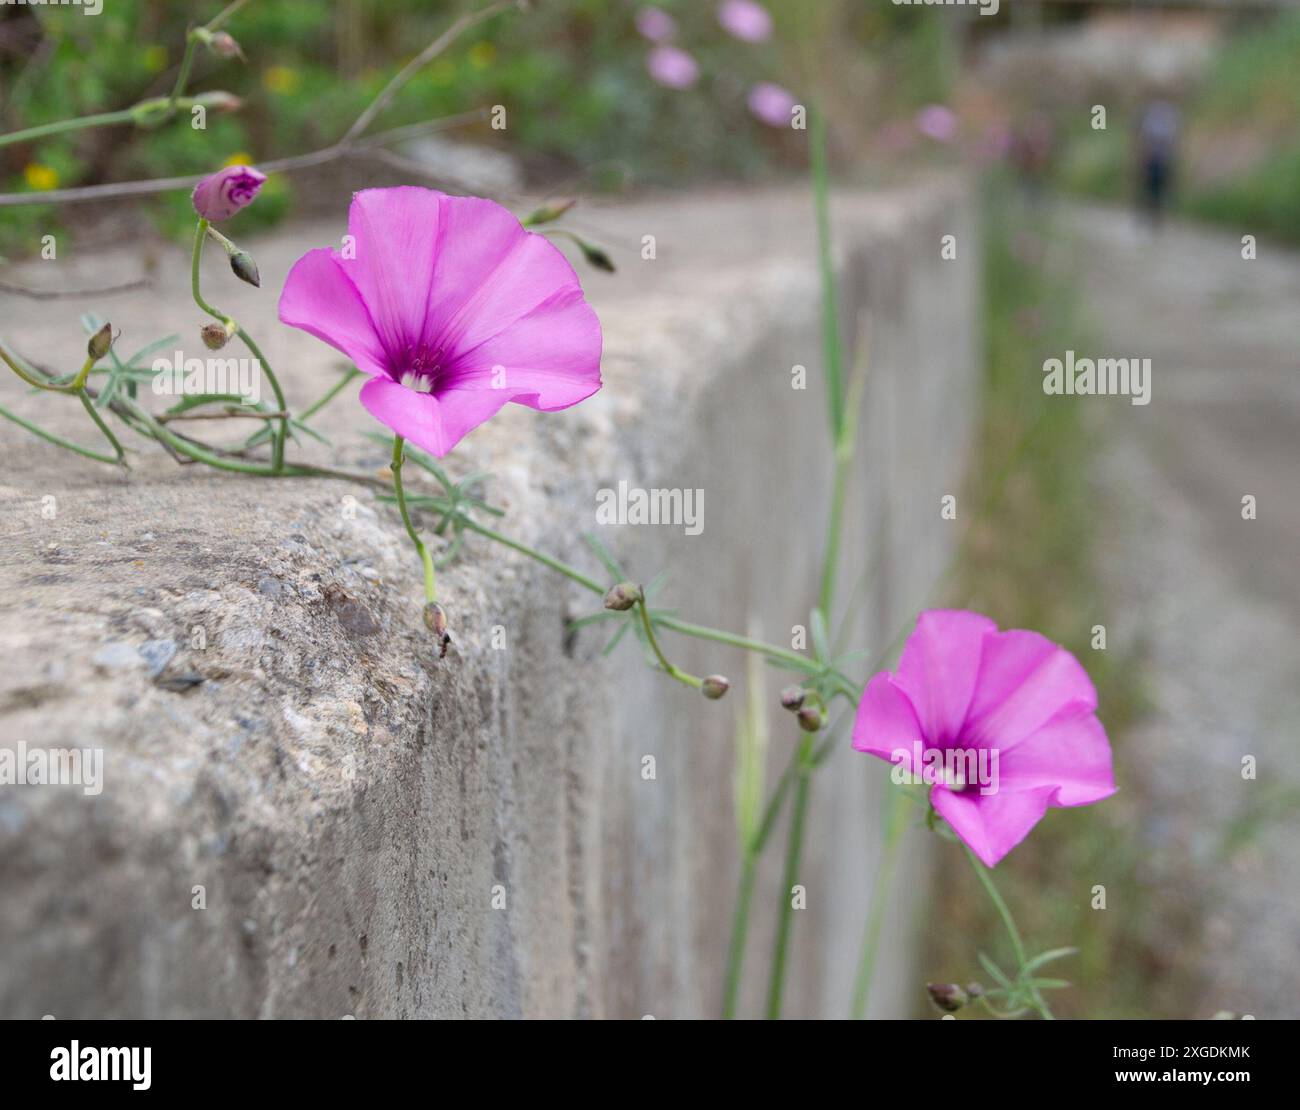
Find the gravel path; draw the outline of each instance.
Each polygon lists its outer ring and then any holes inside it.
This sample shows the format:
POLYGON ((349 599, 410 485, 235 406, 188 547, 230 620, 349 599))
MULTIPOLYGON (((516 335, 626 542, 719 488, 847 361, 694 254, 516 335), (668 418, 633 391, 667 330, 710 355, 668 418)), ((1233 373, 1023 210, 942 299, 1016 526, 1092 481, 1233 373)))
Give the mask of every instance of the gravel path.
MULTIPOLYGON (((1137 648, 1151 711, 1124 742, 1122 785, 1142 797, 1138 881, 1144 905, 1120 908, 1147 915, 1143 933, 1168 936, 1169 963, 1162 973, 1184 984, 1168 997, 1194 998, 1197 1011, 1167 1016, 1204 1017, 1222 1009, 1264 1017, 1300 1017, 1300 844, 1300 773, 1294 764, 1300 733, 1300 490, 1300 256, 1262 239, 1257 260, 1243 260, 1241 236, 1171 225, 1156 237, 1137 228, 1128 212, 1077 208, 1069 213, 1086 296, 1093 357, 1150 357, 1153 361, 1152 403, 1140 408, 1118 397, 1089 399, 1104 432, 1094 472, 1103 501, 1102 568, 1111 649, 1137 648), (1249 494, 1257 501, 1257 520, 1243 520, 1242 499, 1249 494), (1243 778, 1243 758, 1257 762, 1256 778, 1243 778)), ((1163 1013, 1159 990, 1152 1011, 1163 1013)))

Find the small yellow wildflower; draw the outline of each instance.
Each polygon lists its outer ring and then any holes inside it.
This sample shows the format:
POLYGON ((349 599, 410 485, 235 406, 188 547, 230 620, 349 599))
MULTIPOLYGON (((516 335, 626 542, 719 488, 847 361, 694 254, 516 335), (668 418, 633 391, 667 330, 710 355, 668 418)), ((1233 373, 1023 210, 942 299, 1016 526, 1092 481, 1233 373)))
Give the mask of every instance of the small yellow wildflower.
POLYGON ((290 67, 282 66, 272 66, 266 70, 263 80, 265 87, 272 92, 280 94, 289 95, 297 91, 301 84, 301 76, 298 71, 290 67))
POLYGON ((468 55, 470 63, 474 68, 481 69, 489 67, 496 58, 496 48, 491 42, 481 41, 470 48, 468 55))
POLYGON ((29 163, 23 170, 24 179, 31 189, 41 191, 55 189, 59 183, 59 177, 57 171, 50 166, 38 163, 29 163))

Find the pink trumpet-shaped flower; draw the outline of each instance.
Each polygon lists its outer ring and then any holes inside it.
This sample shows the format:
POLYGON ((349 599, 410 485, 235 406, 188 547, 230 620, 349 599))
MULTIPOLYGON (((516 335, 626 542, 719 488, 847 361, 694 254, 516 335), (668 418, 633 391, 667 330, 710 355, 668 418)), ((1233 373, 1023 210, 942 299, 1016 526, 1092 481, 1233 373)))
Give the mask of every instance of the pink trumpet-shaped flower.
POLYGON ((192 195, 192 203, 199 216, 212 222, 222 221, 229 218, 252 201, 267 179, 266 175, 251 166, 233 164, 203 179, 195 188, 192 195))
POLYGON ((638 9, 635 15, 635 23, 638 31, 644 38, 657 43, 665 43, 672 39, 676 33, 677 28, 675 20, 660 8, 651 6, 638 9))
POLYGON ((674 46, 659 46, 649 52, 646 64, 651 77, 660 85, 674 89, 685 89, 694 85, 698 77, 698 65, 690 54, 674 46))
POLYGON ((313 249, 294 264, 278 302, 280 320, 314 335, 347 355, 372 379, 361 388, 360 401, 376 418, 410 442, 440 457, 510 400, 544 412, 563 409, 589 397, 600 388, 601 327, 569 262, 547 238, 525 230, 515 216, 495 202, 412 187, 365 190, 354 195, 349 215, 348 250, 313 249))
POLYGON ((915 115, 915 125, 922 134, 938 142, 950 143, 957 137, 959 122, 955 113, 945 106, 934 104, 923 108, 915 115))
POLYGON ((772 18, 765 8, 753 0, 725 0, 718 7, 718 20, 722 27, 731 35, 743 41, 754 43, 765 41, 772 33, 772 18))
POLYGON ((991 619, 972 612, 936 610, 921 613, 893 674, 881 671, 868 682, 858 708, 851 741, 855 749, 886 759, 913 774, 927 775, 926 766, 993 767, 994 774, 963 779, 940 775, 931 787, 930 800, 935 810, 985 864, 992 867, 1029 833, 1050 807, 1071 807, 1099 801, 1115 792, 1110 745, 1096 714, 1096 692, 1082 666, 1070 653, 1033 631, 1000 631, 991 619))
POLYGON ((747 102, 750 111, 756 118, 772 127, 781 128, 791 128, 793 119, 793 111, 796 105, 795 97, 785 88, 770 82, 761 82, 752 87, 748 95, 747 102))

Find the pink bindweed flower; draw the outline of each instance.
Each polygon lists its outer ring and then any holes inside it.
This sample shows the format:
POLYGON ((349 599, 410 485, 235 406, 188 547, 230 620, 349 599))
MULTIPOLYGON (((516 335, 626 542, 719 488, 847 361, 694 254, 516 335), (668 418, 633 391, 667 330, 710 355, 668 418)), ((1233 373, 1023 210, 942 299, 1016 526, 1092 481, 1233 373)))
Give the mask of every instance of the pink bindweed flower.
POLYGON ((645 39, 658 43, 666 43, 675 36, 677 28, 676 22, 670 15, 658 7, 640 7, 635 14, 635 23, 638 31, 645 39))
POLYGON ((770 82, 760 82, 750 90, 747 101, 750 112, 762 122, 776 128, 789 128, 792 124, 792 112, 796 105, 795 97, 785 88, 770 82))
POLYGON ((694 85, 698 77, 698 66, 692 56, 677 47, 669 46, 659 46, 652 50, 647 57, 647 68, 652 78, 660 85, 674 89, 685 89, 694 85))
POLYGON ((211 222, 221 221, 229 218, 252 201, 267 179, 265 175, 253 167, 245 165, 233 165, 225 168, 203 179, 195 188, 192 195, 192 203, 199 216, 211 222))
POLYGON ((952 110, 942 105, 935 104, 924 107, 916 115, 914 121, 916 128, 924 135, 938 142, 951 143, 957 136, 959 126, 957 117, 952 110))
POLYGON ((931 781, 927 766, 993 767, 992 788, 978 774, 961 779, 942 774, 933 783, 929 798, 935 810, 986 865, 993 866, 1022 840, 1050 807, 1071 807, 1099 801, 1115 792, 1109 743, 1096 714, 1096 691, 1080 663, 1070 653, 1033 631, 1000 631, 990 618, 966 611, 934 610, 921 613, 893 674, 881 671, 868 682, 857 711, 852 740, 854 749, 888 759, 900 768, 931 781))
POLYGON ((600 389, 601 327, 569 262, 547 238, 524 229, 516 217, 495 202, 414 187, 363 190, 354 196, 349 213, 349 250, 314 249, 294 263, 279 300, 279 319, 314 335, 347 355, 372 379, 361 388, 360 401, 376 418, 415 445, 439 457, 510 401, 543 411, 556 411, 580 402, 600 389))
POLYGON ((770 14, 754 0, 725 0, 719 6, 717 12, 719 23, 731 35, 743 41, 754 43, 765 41, 771 36, 773 24, 770 14))

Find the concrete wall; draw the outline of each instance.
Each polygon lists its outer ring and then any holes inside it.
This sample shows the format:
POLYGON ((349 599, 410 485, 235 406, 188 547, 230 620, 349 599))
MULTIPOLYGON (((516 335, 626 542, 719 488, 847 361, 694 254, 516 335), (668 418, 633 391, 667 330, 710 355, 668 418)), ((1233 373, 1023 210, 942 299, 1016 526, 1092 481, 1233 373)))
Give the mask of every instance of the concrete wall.
MULTIPOLYGON (((732 805, 733 736, 747 671, 735 651, 670 636, 669 652, 686 667, 732 676, 733 695, 714 704, 646 669, 631 638, 605 659, 603 626, 566 637, 565 620, 593 610, 593 600, 539 566, 480 541, 440 578, 457 646, 439 662, 419 620, 418 566, 395 513, 361 489, 327 481, 258 482, 180 467, 145 449, 128 478, 55 449, 6 423, 0 429, 0 657, 0 744, 103 748, 106 785, 97 798, 73 788, 0 786, 0 1016, 84 1017, 711 1016, 718 1011, 736 876, 732 805), (189 673, 205 680, 185 693, 167 681, 189 673), (641 778, 643 756, 656 756, 656 780, 641 778), (506 908, 492 909, 493 885, 505 888, 506 908)), ((659 600, 686 618, 787 643, 814 601, 829 474, 810 201, 803 191, 645 201, 580 216, 621 265, 618 277, 582 274, 606 329, 605 389, 585 405, 550 417, 512 406, 453 455, 451 469, 489 468, 506 531, 596 571, 577 533, 595 528, 596 490, 618 485, 704 489, 704 533, 690 538, 673 526, 605 528, 602 536, 641 580, 670 573, 659 600), (809 389, 790 389, 792 365, 809 368, 809 389), (642 235, 656 236, 657 259, 640 259, 642 235)), ((957 526, 939 519, 940 497, 957 492, 973 422, 978 350, 972 205, 960 181, 939 181, 890 195, 845 195, 835 203, 846 337, 868 337, 872 373, 862 412, 863 463, 852 485, 841 596, 857 591, 850 646, 881 647, 925 600, 951 554, 957 526), (958 261, 940 261, 939 237, 958 235, 958 261)), ((809 907, 796 915, 787 1014, 844 1015, 879 837, 882 765, 850 752, 846 742, 816 779, 803 875, 809 907)), ((255 331, 299 406, 328 385, 332 351, 273 322, 274 293, 295 256, 342 233, 340 218, 253 244, 266 292, 238 287, 213 259, 205 289, 255 331)), ((910 841, 889 912, 873 1013, 907 1014, 919 1003, 915 916, 924 912, 926 860, 910 841)), ((200 354, 182 257, 165 259, 157 293, 94 306, 122 329, 126 350, 180 329, 187 354, 200 354)), ((73 307, 0 299, 6 340, 53 365, 72 364, 82 344, 73 307)), ((759 1010, 778 902, 779 829, 756 898, 743 1009, 759 1010)), ((370 418, 345 396, 322 419, 339 461, 374 469, 386 454, 361 436, 370 418)), ((15 379, 0 391, 7 406, 89 443, 91 430, 70 398, 27 397, 15 379)), ((58 282, 80 286, 131 271, 136 260, 122 252, 61 264, 58 282)), ((773 781, 798 738, 775 699, 786 677, 768 669, 773 781)), ((54 280, 35 265, 17 279, 54 280)))

